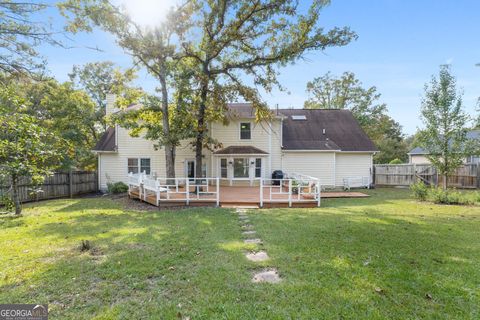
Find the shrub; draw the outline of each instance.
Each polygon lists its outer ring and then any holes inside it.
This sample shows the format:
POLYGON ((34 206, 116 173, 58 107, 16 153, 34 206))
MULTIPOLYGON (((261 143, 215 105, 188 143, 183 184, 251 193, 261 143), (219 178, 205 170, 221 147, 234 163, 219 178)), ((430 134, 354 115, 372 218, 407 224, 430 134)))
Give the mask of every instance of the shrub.
MULTIPOLYGON (((449 194, 448 190, 446 191, 441 188, 432 188, 429 193, 431 199, 434 203, 439 204, 449 204, 449 194)), ((455 197, 450 198, 453 200, 454 198, 455 197)))
POLYGON ((117 182, 113 183, 108 183, 107 186, 108 192, 112 194, 124 193, 128 191, 128 187, 125 183, 121 182, 117 182))
POLYGON ((403 161, 397 158, 392 160, 388 163, 391 164, 403 164, 403 161))
POLYGON ((425 201, 427 199, 428 193, 428 187, 422 182, 418 182, 416 183, 411 185, 410 188, 413 193, 414 198, 421 201, 425 201))
POLYGON ((470 197, 466 194, 455 190, 446 190, 446 191, 441 188, 432 188, 429 193, 430 197, 434 203, 440 204, 463 205, 471 205, 475 204, 475 199, 470 197))

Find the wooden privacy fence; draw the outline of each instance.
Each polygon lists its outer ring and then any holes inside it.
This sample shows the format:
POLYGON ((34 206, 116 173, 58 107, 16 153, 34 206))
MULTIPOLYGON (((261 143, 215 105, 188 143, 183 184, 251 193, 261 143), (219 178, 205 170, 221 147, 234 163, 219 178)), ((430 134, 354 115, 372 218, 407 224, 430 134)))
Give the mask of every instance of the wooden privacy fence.
MULTIPOLYGON (((25 202, 75 196, 98 191, 98 181, 96 172, 86 171, 72 171, 68 172, 57 172, 52 175, 45 178, 43 184, 36 186, 32 185, 30 177, 21 177, 19 183, 19 196, 21 202, 25 202)), ((0 180, 0 195, 10 192, 10 186, 8 182, 0 180)))
MULTIPOLYGON (((428 185, 438 186, 443 184, 444 176, 439 175, 435 167, 429 164, 411 164, 389 165, 380 164, 374 166, 374 177, 375 185, 382 186, 409 186, 419 181, 423 181, 428 185)), ((463 188, 480 188, 480 166, 477 164, 465 164, 457 169, 448 179, 448 184, 450 187, 463 188)))

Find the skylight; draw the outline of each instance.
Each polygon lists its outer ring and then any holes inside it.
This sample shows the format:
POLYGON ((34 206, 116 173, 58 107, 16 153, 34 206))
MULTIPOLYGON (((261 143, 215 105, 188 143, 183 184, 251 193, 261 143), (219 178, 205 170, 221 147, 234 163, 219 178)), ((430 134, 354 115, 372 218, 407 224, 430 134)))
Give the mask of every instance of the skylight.
POLYGON ((292 120, 306 120, 306 116, 304 115, 293 115, 291 116, 292 120))

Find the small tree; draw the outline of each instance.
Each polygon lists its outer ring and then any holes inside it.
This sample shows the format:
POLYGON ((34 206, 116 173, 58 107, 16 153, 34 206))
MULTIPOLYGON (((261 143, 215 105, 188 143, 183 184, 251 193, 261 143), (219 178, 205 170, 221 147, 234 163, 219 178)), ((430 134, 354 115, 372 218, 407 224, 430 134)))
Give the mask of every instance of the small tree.
POLYGON ((423 148, 427 153, 427 157, 430 161, 437 169, 440 174, 444 177, 443 188, 447 190, 448 184, 448 176, 463 163, 466 156, 472 152, 473 144, 467 137, 467 124, 469 120, 469 116, 464 112, 462 104, 462 95, 456 90, 456 80, 452 74, 449 66, 441 65, 438 79, 433 76, 430 85, 425 85, 425 96, 422 101, 421 113, 421 117, 425 127, 419 134, 419 146, 423 148))
POLYGON ((45 176, 51 174, 51 170, 59 163, 60 156, 57 150, 60 140, 54 134, 50 133, 42 126, 37 123, 35 118, 29 115, 19 112, 23 109, 24 101, 9 87, 1 89, 0 94, 0 176, 5 176, 11 187, 11 198, 15 206, 15 214, 20 214, 22 209, 18 192, 18 185, 21 178, 26 177, 30 178, 33 184, 40 184, 43 180, 45 176), (12 108, 17 111, 11 112, 12 108))

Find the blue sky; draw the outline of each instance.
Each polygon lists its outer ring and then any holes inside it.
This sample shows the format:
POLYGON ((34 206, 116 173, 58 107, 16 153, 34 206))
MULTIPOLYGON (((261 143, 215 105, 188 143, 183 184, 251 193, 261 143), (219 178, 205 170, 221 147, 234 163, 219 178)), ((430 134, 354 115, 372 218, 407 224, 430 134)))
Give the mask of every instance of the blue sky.
MULTIPOLYGON (((307 96, 305 90, 308 81, 329 71, 338 75, 346 71, 353 71, 365 86, 376 86, 382 95, 381 101, 388 105, 389 114, 402 125, 405 133, 410 134, 420 127, 419 110, 424 84, 438 72, 439 65, 447 63, 451 64, 459 87, 464 91, 464 105, 471 116, 475 115, 476 100, 480 95, 480 67, 474 67, 480 60, 480 20, 478 16, 480 9, 480 1, 468 0, 455 1, 439 0, 372 0, 366 1, 344 0, 333 0, 331 5, 325 9, 321 22, 325 27, 349 25, 358 35, 359 39, 344 47, 332 48, 327 51, 309 54, 307 61, 302 61, 281 70, 280 80, 289 92, 277 92, 263 96, 273 108, 277 104, 282 108, 301 108, 307 96)), ((102 32, 97 31, 91 34, 82 34, 74 37, 74 48, 66 50, 61 48, 41 47, 41 53, 47 58, 51 74, 61 81, 66 81, 74 63, 80 65, 88 62, 110 60, 124 67, 131 66, 131 59, 114 42, 111 36, 102 32), (87 46, 101 48, 103 52, 87 49, 87 46)), ((148 90, 153 90, 156 82, 142 71, 137 83, 148 90)), ((158 0, 125 0, 136 6, 158 0)), ((62 20, 55 16, 54 20, 58 27, 62 20)), ((141 16, 141 11, 135 13, 141 16)))

